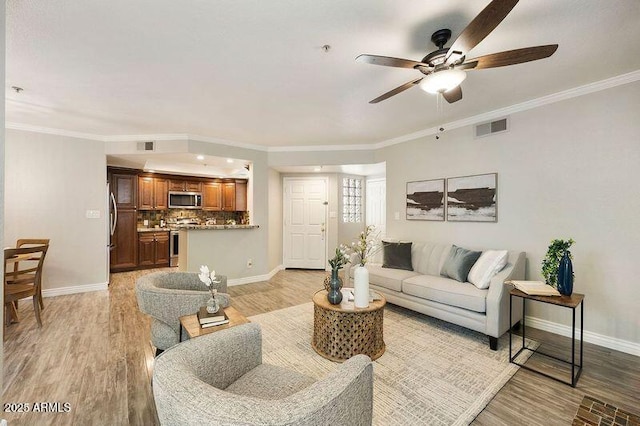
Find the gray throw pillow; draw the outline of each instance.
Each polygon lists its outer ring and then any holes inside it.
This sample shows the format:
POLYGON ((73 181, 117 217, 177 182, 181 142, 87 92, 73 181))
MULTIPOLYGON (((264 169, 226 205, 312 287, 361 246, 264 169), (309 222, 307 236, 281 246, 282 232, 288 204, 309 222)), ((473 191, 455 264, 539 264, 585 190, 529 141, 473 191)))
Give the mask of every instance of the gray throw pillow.
POLYGON ((466 282, 469 272, 482 253, 483 252, 469 250, 453 245, 445 262, 442 268, 441 273, 442 276, 454 279, 461 282, 466 282))
POLYGON ((410 242, 403 243, 387 242, 383 241, 383 268, 389 268, 413 271, 411 253, 412 243, 410 242))

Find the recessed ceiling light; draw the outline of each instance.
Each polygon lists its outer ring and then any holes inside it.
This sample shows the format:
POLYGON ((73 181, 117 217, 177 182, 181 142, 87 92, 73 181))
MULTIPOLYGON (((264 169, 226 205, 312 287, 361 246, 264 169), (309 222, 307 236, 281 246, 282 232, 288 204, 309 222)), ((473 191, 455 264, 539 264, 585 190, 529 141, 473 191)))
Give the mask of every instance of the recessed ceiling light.
POLYGON ((227 159, 227 161, 226 159, 227 163, 232 163, 235 161, 232 159, 227 159))
POLYGON ((204 160, 204 156, 202 155, 198 155, 196 158, 199 160, 204 160))

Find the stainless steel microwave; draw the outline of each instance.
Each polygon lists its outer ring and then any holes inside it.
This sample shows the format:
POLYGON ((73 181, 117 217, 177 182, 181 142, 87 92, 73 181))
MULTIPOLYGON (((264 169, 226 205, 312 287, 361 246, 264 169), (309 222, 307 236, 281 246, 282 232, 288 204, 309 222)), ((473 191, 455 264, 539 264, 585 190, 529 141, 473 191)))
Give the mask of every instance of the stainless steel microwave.
POLYGON ((202 209, 202 194, 198 192, 193 192, 169 191, 169 197, 168 204, 169 208, 190 209, 202 209))

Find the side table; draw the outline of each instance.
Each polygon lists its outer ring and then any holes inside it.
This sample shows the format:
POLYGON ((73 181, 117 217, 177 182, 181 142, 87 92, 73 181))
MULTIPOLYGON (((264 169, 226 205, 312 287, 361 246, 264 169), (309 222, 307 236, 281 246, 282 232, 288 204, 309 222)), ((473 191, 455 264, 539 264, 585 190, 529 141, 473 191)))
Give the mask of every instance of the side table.
POLYGON ((182 330, 185 329, 188 338, 193 338, 225 329, 250 322, 249 320, 232 306, 227 306, 224 310, 230 321, 226 324, 204 328, 201 327, 196 314, 185 315, 179 318, 180 322, 180 339, 182 339, 182 330))
POLYGON ((327 301, 327 290, 320 290, 313 295, 314 310, 314 326, 312 342, 313 349, 320 355, 332 361, 342 362, 355 355, 360 354, 368 355, 373 361, 378 358, 385 352, 385 344, 383 338, 383 313, 386 302, 384 296, 377 294, 380 298, 369 303, 368 308, 355 308, 353 301, 347 301, 347 294, 343 292, 343 302, 338 305, 332 305, 327 301))
POLYGON ((518 297, 522 299, 522 346, 516 353, 512 355, 512 331, 510 327, 509 332, 509 356, 510 362, 528 370, 532 371, 552 379, 575 387, 582 371, 583 363, 583 330, 584 308, 584 294, 573 293, 571 296, 537 296, 527 294, 517 289, 510 290, 509 313, 509 319, 511 324, 513 297, 518 297), (526 313, 525 309, 527 300, 549 304, 572 309, 572 329, 571 362, 566 360, 531 348, 525 345, 525 323, 526 313), (567 364, 571 365, 571 381, 567 382, 521 363, 514 361, 524 350, 527 350, 567 364), (579 364, 576 363, 575 345, 576 343, 576 308, 580 305, 580 331, 579 364))

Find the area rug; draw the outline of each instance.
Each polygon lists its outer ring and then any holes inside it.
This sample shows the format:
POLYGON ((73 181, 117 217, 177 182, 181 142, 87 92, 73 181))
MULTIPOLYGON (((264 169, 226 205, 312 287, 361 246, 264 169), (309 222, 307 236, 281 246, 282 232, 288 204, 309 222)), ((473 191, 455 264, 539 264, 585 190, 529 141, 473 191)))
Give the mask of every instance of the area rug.
POLYGON ((585 396, 582 401, 575 417, 572 423, 573 426, 595 425, 640 426, 640 416, 622 410, 610 404, 590 396, 585 396))
MULTIPOLYGON (((373 424, 378 425, 468 425, 484 408, 509 379, 516 373, 519 367, 508 362, 508 335, 503 336, 499 341, 499 351, 490 351, 487 336, 433 318, 393 306, 387 305, 384 312, 384 336, 386 351, 374 364, 374 393, 373 424)), ((261 325, 263 336, 263 362, 289 368, 318 379, 336 368, 336 364, 318 355, 310 345, 313 331, 313 303, 309 303, 250 317, 250 321, 261 325)), ((524 354, 518 361, 523 362, 529 354, 524 354)), ((529 341, 529 345, 535 347, 537 343, 529 341)))

